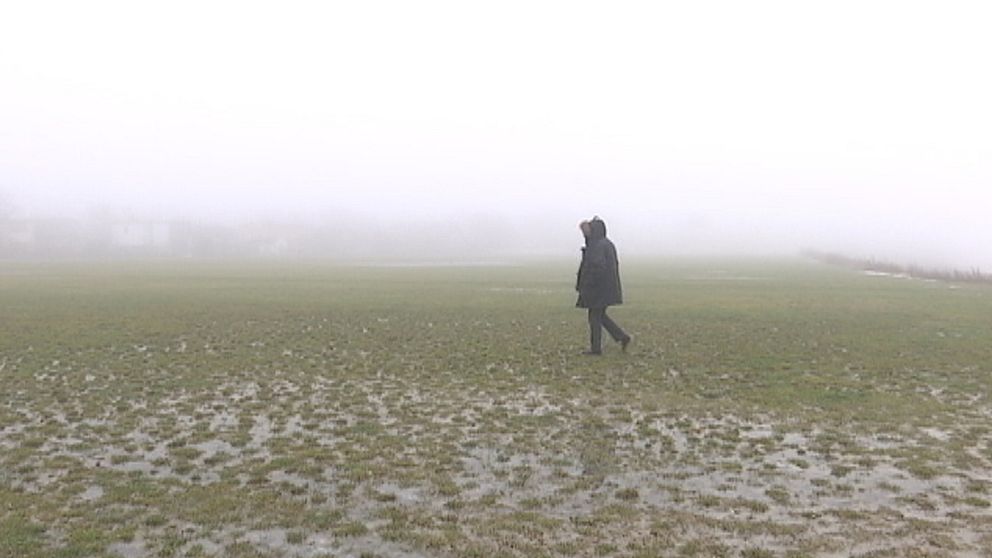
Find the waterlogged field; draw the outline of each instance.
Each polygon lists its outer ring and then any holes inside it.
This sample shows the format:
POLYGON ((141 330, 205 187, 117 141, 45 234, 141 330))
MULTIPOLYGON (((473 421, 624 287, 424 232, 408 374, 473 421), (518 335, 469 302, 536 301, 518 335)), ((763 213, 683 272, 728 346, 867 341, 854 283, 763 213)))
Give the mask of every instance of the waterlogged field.
POLYGON ((628 355, 609 345, 603 358, 582 357, 586 335, 584 313, 573 308, 574 262, 533 266, 408 268, 257 264, 0 264, 0 557, 260 556, 989 556, 992 545, 992 288, 860 275, 804 262, 626 261, 623 268, 628 304, 611 313, 635 338, 628 355))

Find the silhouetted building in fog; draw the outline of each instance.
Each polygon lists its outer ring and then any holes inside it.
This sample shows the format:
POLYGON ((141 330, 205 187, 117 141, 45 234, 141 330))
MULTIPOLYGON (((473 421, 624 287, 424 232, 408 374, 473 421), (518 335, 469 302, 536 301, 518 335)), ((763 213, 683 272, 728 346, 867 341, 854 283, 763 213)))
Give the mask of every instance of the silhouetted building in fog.
POLYGON ((129 221, 111 225, 110 243, 112 247, 124 249, 141 249, 163 251, 170 247, 172 238, 172 224, 164 222, 145 222, 129 221))
POLYGON ((36 225, 34 222, 25 220, 6 220, 0 222, 0 257, 14 257, 28 255, 34 252, 37 246, 36 225))

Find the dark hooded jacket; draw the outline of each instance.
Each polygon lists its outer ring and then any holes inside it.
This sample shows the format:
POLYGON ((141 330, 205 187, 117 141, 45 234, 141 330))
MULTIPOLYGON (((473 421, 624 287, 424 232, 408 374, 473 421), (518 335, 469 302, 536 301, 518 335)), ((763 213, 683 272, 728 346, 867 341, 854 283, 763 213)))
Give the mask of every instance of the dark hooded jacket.
POLYGON ((576 306, 582 308, 599 308, 622 304, 622 294, 617 253, 614 244, 607 238, 605 222, 597 218, 589 222, 590 233, 587 238, 578 274, 576 288, 579 294, 576 306))

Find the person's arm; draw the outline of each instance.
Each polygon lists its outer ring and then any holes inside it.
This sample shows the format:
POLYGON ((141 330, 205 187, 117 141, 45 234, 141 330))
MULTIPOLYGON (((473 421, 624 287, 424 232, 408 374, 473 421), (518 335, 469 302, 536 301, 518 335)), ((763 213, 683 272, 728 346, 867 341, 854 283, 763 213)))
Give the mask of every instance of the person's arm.
POLYGON ((619 265, 617 251, 615 247, 616 246, 609 242, 608 247, 606 254, 606 265, 608 269, 613 271, 617 273, 619 272, 619 265))
POLYGON ((582 271, 584 266, 585 260, 585 255, 586 247, 581 247, 582 254, 582 258, 578 269, 576 275, 577 275, 575 287, 575 291, 580 291, 580 287, 582 282, 582 271))
POLYGON ((622 290, 619 269, 619 261, 616 248, 611 242, 609 246, 609 261, 608 263, 610 272, 614 274, 613 280, 615 284, 618 297, 622 300, 622 290))
POLYGON ((584 258, 585 266, 584 272, 587 276, 587 283, 591 285, 598 285, 602 283, 609 268, 609 258, 607 245, 603 242, 597 242, 590 246, 586 249, 584 258))

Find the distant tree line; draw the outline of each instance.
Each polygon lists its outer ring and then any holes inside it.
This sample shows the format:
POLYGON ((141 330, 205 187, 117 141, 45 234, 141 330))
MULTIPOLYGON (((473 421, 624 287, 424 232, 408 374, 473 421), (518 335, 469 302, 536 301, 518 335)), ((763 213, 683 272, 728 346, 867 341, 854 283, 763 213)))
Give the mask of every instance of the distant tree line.
POLYGON ((152 220, 95 213, 86 218, 49 218, 17 219, 0 203, 0 259, 70 259, 140 257, 189 258, 321 258, 351 260, 405 260, 442 259, 461 260, 499 257, 510 253, 514 245, 501 222, 479 222, 469 218, 448 222, 367 222, 338 220, 320 224, 255 221, 232 225, 184 220, 152 220))
POLYGON ((923 279, 928 279, 952 282, 992 283, 992 274, 983 273, 978 267, 965 271, 954 269, 945 269, 933 268, 917 265, 901 265, 871 257, 867 258, 855 258, 840 254, 809 249, 802 252, 804 256, 823 263, 855 269, 868 272, 885 273, 923 279))

